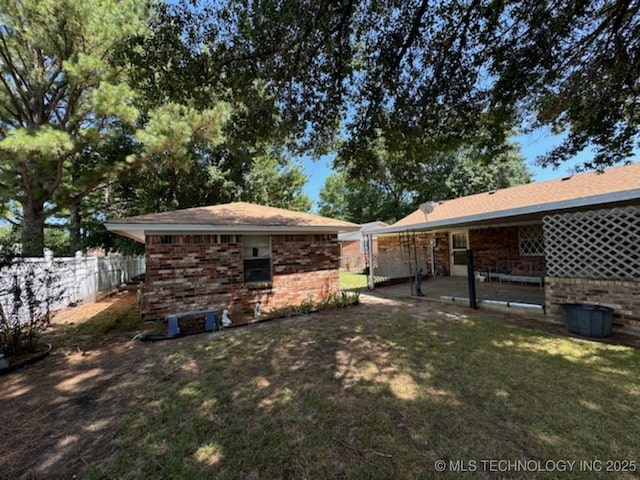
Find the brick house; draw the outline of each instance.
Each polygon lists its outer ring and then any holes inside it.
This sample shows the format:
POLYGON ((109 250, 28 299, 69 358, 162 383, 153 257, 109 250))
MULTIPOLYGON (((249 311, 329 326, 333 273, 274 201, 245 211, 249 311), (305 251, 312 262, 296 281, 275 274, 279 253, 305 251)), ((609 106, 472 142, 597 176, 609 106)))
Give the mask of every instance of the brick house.
POLYGON ((531 284, 544 289, 546 315, 559 317, 561 303, 594 303, 615 308, 614 322, 631 333, 640 334, 640 162, 624 166, 610 168, 601 173, 586 173, 564 178, 522 185, 425 205, 389 227, 372 231, 378 236, 379 252, 375 275, 384 278, 413 276, 419 267, 428 275, 467 276, 467 248, 473 252, 473 265, 477 278, 484 280, 505 280, 531 284))
POLYGON ((340 270, 359 273, 365 270, 368 264, 369 247, 371 248, 373 255, 377 255, 378 251, 378 246, 377 237, 373 236, 371 246, 366 240, 366 235, 369 230, 388 226, 385 222, 378 221, 363 224, 359 230, 351 232, 341 233, 338 236, 341 251, 340 266, 340 270))
POLYGON ((146 270, 142 311, 145 319, 157 320, 176 313, 215 308, 227 308, 232 313, 252 308, 259 301, 265 310, 292 305, 298 305, 307 300, 319 301, 323 296, 339 290, 339 247, 337 238, 338 232, 357 230, 358 225, 315 215, 246 203, 233 203, 110 220, 105 223, 107 229, 145 244, 146 270))

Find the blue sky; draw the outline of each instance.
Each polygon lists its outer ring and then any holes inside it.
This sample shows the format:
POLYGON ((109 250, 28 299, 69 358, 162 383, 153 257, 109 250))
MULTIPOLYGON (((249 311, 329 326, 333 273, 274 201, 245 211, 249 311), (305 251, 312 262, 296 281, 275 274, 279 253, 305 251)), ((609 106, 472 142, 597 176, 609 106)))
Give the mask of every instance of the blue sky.
MULTIPOLYGON (((514 138, 521 146, 521 151, 533 175, 534 182, 564 177, 573 174, 572 169, 578 164, 589 159, 590 151, 585 151, 555 169, 536 166, 534 162, 536 157, 546 152, 558 143, 562 137, 553 135, 544 131, 538 131, 528 135, 522 135, 514 138)), ((331 161, 334 156, 326 156, 315 162, 307 157, 302 159, 309 180, 303 191, 314 201, 314 210, 317 205, 319 191, 325 183, 325 179, 331 172, 331 161)))

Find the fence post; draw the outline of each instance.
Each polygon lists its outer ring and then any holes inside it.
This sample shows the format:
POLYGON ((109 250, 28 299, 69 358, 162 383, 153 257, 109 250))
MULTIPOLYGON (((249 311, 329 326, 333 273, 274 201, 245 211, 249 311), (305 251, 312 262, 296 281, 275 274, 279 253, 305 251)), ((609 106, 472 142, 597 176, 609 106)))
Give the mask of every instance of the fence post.
POLYGON ((100 256, 96 255, 92 258, 94 258, 94 264, 93 266, 95 283, 94 281, 95 288, 94 286, 94 301, 98 301, 98 294, 100 290, 100 274, 99 261, 99 257, 100 256))
POLYGON ((43 251, 43 259, 44 261, 42 270, 39 276, 42 276, 42 281, 44 284, 45 301, 47 302, 47 310, 49 310, 49 301, 51 293, 49 284, 51 279, 52 279, 54 267, 54 255, 52 250, 45 248, 43 251))
POLYGON ((74 260, 75 258, 74 267, 74 296, 72 299, 72 303, 77 303, 81 300, 83 285, 84 285, 86 289, 86 281, 83 277, 81 272, 83 265, 83 253, 79 250, 75 252, 74 260))

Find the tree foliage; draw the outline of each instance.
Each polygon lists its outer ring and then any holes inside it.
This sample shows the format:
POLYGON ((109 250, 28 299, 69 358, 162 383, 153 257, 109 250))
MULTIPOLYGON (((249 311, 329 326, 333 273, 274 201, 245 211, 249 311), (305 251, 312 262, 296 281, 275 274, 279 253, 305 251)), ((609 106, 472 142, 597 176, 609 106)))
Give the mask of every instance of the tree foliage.
POLYGON ((273 155, 266 155, 254 158, 251 167, 244 176, 243 183, 239 197, 241 200, 259 204, 298 211, 308 212, 311 208, 311 199, 301 191, 307 182, 307 177, 301 164, 293 161, 287 156, 273 151, 273 155))
MULTIPOLYGON (((513 128, 534 129, 543 125, 567 136, 562 144, 539 159, 543 165, 556 165, 589 146, 596 154, 583 168, 599 168, 628 159, 639 140, 640 8, 639 0, 557 1, 436 0, 330 1, 288 0, 253 2, 234 1, 207 3, 207 8, 190 10, 197 19, 184 24, 194 45, 205 45, 211 80, 237 92, 251 89, 258 79, 270 99, 255 108, 278 110, 281 114, 277 126, 302 148, 312 147, 320 153, 335 145, 336 135, 345 135, 340 152, 360 169, 367 165, 366 146, 382 132, 389 152, 401 153, 406 163, 420 163, 474 144, 486 160, 501 152, 513 128)), ((182 5, 179 18, 189 7, 182 5)))
POLYGON ((390 192, 380 184, 372 181, 361 182, 350 179, 345 171, 336 171, 327 177, 324 185, 319 193, 319 213, 324 216, 359 223, 365 223, 378 220, 391 223, 409 213, 412 208, 412 196, 403 192, 401 188, 390 192))
MULTIPOLYGON (((242 88, 235 88, 235 81, 223 82, 202 43, 199 18, 202 12, 191 11, 183 2, 171 5, 159 4, 148 35, 132 38, 125 48, 118 52, 117 61, 124 65, 130 65, 130 83, 136 91, 145 93, 138 98, 138 103, 148 111, 170 103, 174 105, 197 105, 201 108, 215 109, 221 99, 229 106, 228 119, 222 128, 223 138, 216 142, 198 141, 187 142, 169 137, 161 138, 155 133, 148 140, 142 138, 144 144, 154 145, 156 138, 167 142, 167 146, 159 145, 158 153, 173 146, 170 156, 158 156, 155 161, 143 163, 122 172, 104 187, 85 198, 82 208, 84 244, 129 250, 137 248, 105 232, 100 222, 106 216, 111 218, 243 200, 301 210, 310 210, 310 200, 301 192, 306 180, 302 167, 283 154, 282 147, 271 146, 285 143, 278 127, 278 112, 272 108, 272 99, 259 80, 237 83, 242 88), (194 28, 189 34, 187 24, 194 28), (183 145, 179 151, 174 145, 183 145)), ((125 137, 113 147, 94 152, 100 156, 118 155, 137 146, 125 137)), ((168 125, 174 135, 190 125, 177 123, 175 113, 169 112, 165 121, 160 121, 159 126, 168 125)), ((211 119, 211 125, 217 125, 215 119, 211 119)))
POLYGON ((44 222, 47 216, 45 208, 64 179, 66 171, 79 153, 88 146, 106 140, 111 123, 135 121, 138 113, 133 104, 133 93, 122 81, 121 72, 108 64, 110 49, 115 48, 122 39, 140 32, 144 27, 144 8, 133 2, 124 2, 121 9, 110 8, 107 1, 79 2, 50 0, 17 2, 2 0, 0 6, 0 170, 4 187, 13 192, 16 199, 22 204, 24 216, 23 246, 26 254, 40 255, 42 251, 44 222))
POLYGON ((144 164, 122 174, 114 181, 95 191, 84 200, 82 214, 83 247, 101 246, 107 250, 113 249, 125 253, 143 253, 143 247, 106 231, 102 224, 105 218, 115 218, 238 201, 245 201, 294 210, 307 211, 311 210, 311 200, 303 192, 307 179, 302 165, 276 149, 264 148, 253 149, 253 155, 244 159, 227 151, 226 143, 207 149, 202 148, 185 156, 183 163, 169 162, 153 162, 144 164))
POLYGON ((202 151, 188 156, 188 164, 178 166, 174 163, 149 163, 129 172, 99 192, 93 204, 101 204, 96 210, 107 214, 111 217, 127 216, 238 201, 245 201, 295 210, 308 211, 311 206, 310 199, 301 192, 307 181, 302 165, 279 153, 262 149, 253 157, 243 160, 224 151, 223 144, 206 153, 202 151))
POLYGON ((499 176, 489 168, 476 172, 477 159, 489 166, 511 151, 506 139, 516 132, 544 127, 565 135, 563 143, 538 159, 544 165, 556 165, 590 146, 596 154, 583 168, 599 168, 629 159, 640 139, 640 0, 609 0, 540 2, 531 0, 394 0, 366 1, 343 0, 193 1, 186 2, 87 0, 0 0, 0 201, 16 200, 21 204, 25 253, 38 255, 42 251, 44 223, 53 208, 70 217, 72 245, 78 245, 80 228, 101 220, 99 209, 111 200, 107 213, 140 213, 243 198, 304 209, 308 203, 295 187, 303 179, 278 152, 292 154, 338 152, 336 167, 349 177, 347 189, 357 191, 361 204, 389 219, 416 201, 469 193, 499 176))
POLYGON ((328 177, 320 193, 320 214, 360 223, 380 220, 393 223, 417 208, 419 204, 428 201, 439 201, 530 182, 531 176, 517 145, 509 143, 503 148, 504 152, 498 156, 490 163, 480 162, 478 153, 471 148, 462 148, 452 154, 439 156, 432 161, 420 164, 410 172, 401 168, 401 163, 394 163, 385 150, 379 146, 368 151, 370 170, 357 172, 347 170, 344 166, 328 177))
POLYGON ((148 32, 148 24, 153 15, 145 2, 131 0, 116 2, 109 0, 89 0, 81 2, 66 0, 28 0, 20 2, 0 0, 0 159, 0 181, 23 206, 23 248, 25 255, 41 256, 44 240, 44 224, 53 206, 69 208, 78 221, 80 203, 87 194, 123 172, 149 162, 181 162, 192 144, 220 143, 222 136, 221 127, 226 116, 226 107, 212 101, 204 107, 165 99, 150 103, 135 86, 131 76, 133 65, 122 52, 134 50, 148 32))

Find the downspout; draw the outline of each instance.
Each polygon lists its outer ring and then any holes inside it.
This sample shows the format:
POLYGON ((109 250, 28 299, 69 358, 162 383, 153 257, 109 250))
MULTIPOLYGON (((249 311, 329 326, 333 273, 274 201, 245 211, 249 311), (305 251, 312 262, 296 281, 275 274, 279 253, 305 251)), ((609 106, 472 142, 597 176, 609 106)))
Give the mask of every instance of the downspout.
POLYGON ((366 234, 367 239, 368 261, 369 272, 368 279, 368 287, 371 291, 375 288, 374 273, 374 261, 373 256, 374 258, 373 245, 373 234, 366 234))

